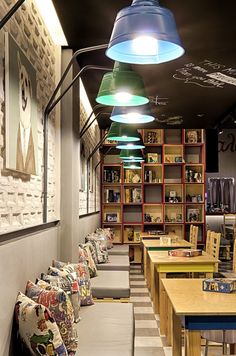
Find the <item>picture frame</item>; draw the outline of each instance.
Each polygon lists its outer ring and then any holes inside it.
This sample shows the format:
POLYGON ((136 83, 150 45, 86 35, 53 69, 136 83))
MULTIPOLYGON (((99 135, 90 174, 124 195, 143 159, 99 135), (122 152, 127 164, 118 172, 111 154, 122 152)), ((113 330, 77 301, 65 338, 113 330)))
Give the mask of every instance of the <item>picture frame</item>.
POLYGON ((187 222, 200 222, 201 220, 201 214, 200 209, 196 208, 191 208, 187 209, 187 222))
POLYGON ((150 163, 158 163, 159 161, 159 157, 158 153, 147 153, 147 162, 150 163))
POLYGON ((119 212, 105 212, 104 215, 104 220, 105 222, 114 223, 118 223, 120 221, 119 212))
POLYGON ((23 174, 34 175, 38 175, 38 113, 37 90, 37 73, 35 68, 22 50, 18 45, 10 34, 6 32, 5 37, 5 103, 6 125, 6 159, 5 168, 16 171, 23 174))
POLYGON ((176 156, 174 161, 176 162, 174 163, 182 163, 183 162, 183 158, 180 156, 176 156))

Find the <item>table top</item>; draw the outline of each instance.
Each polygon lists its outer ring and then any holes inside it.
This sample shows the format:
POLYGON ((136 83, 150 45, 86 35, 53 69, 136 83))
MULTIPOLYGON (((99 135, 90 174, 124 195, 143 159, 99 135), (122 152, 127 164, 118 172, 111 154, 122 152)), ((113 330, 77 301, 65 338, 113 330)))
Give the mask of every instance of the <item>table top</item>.
MULTIPOLYGON (((178 236, 172 233, 166 234, 153 234, 146 232, 141 232, 140 234, 140 238, 145 239, 151 238, 154 239, 152 238, 160 239, 160 237, 169 237, 178 236)), ((179 235, 178 237, 180 238, 179 235)))
POLYGON ((203 253, 201 256, 189 257, 182 257, 170 256, 168 255, 168 251, 148 251, 148 254, 150 259, 152 263, 160 265, 163 264, 180 264, 178 265, 185 264, 213 264, 220 262, 220 261, 203 251, 203 253))
POLYGON ((207 292, 202 290, 202 283, 203 279, 162 279, 164 287, 174 309, 176 314, 181 315, 236 315, 236 292, 232 293, 227 293, 207 292))
POLYGON ((189 242, 183 239, 178 239, 178 241, 177 242, 165 243, 161 242, 158 238, 158 240, 150 240, 146 239, 148 240, 142 240, 144 247, 148 249, 148 248, 157 247, 157 248, 161 247, 165 248, 166 247, 171 247, 176 248, 180 247, 185 248, 183 247, 190 248, 193 246, 190 242, 189 242))

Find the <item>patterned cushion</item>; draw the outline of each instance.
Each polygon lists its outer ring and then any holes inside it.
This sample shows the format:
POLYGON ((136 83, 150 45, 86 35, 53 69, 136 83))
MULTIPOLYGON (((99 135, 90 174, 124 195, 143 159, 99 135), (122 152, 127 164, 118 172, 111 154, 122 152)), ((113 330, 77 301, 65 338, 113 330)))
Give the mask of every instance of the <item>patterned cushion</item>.
POLYGON ((57 324, 62 337, 64 343, 67 349, 69 355, 74 355, 76 352, 78 346, 78 342, 76 330, 74 324, 74 317, 72 305, 69 298, 65 292, 61 289, 57 287, 53 287, 49 284, 44 281, 39 281, 37 285, 28 280, 26 287, 26 295, 37 303, 41 304, 49 309, 57 324))
POLYGON ((91 248, 90 244, 86 243, 88 244, 80 245, 79 248, 82 248, 84 251, 84 255, 86 259, 88 265, 90 277, 91 278, 95 277, 97 274, 97 270, 95 262, 92 256, 91 249, 91 248))
POLYGON ((41 275, 41 280, 42 280, 48 283, 52 286, 54 286, 63 289, 65 293, 66 292, 69 297, 71 301, 74 313, 74 321, 77 323, 80 319, 79 315, 80 307, 80 294, 78 282, 77 277, 72 281, 73 276, 71 276, 68 280, 68 278, 56 276, 48 275, 47 275, 43 273, 41 275))
POLYGON ((17 299, 15 307, 15 313, 16 319, 19 329, 19 334, 20 338, 32 355, 39 355, 62 356, 68 356, 67 351, 62 339, 57 325, 48 308, 40 304, 36 303, 31 299, 19 292, 17 299))
POLYGON ((80 292, 80 298, 81 306, 90 305, 94 304, 92 296, 89 271, 88 269, 87 262, 83 262, 76 264, 67 264, 63 262, 57 261, 53 261, 53 263, 55 267, 50 267, 53 273, 59 273, 58 275, 61 273, 76 273, 78 276, 78 280, 80 292))

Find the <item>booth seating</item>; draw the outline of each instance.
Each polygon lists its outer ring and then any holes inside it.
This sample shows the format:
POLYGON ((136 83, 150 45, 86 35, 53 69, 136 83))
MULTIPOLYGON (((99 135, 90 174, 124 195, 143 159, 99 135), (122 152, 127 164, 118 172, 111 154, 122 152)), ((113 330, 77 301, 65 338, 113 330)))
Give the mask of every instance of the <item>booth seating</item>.
POLYGON ((109 249, 108 252, 109 256, 112 255, 124 255, 128 256, 129 254, 129 245, 125 245, 126 244, 122 245, 113 245, 113 248, 109 249))
POLYGON ((109 255, 109 261, 105 263, 101 263, 96 265, 97 266, 97 270, 101 270, 118 271, 129 271, 130 269, 130 267, 129 256, 121 255, 109 255))
POLYGON ((97 276, 91 279, 91 286, 93 298, 98 299, 103 299, 108 298, 113 300, 122 301, 129 301, 130 294, 129 271, 107 271, 99 270, 97 276))
POLYGON ((79 346, 76 356, 134 356, 134 324, 133 305, 130 303, 97 303, 91 306, 81 308, 81 320, 78 324, 79 346))

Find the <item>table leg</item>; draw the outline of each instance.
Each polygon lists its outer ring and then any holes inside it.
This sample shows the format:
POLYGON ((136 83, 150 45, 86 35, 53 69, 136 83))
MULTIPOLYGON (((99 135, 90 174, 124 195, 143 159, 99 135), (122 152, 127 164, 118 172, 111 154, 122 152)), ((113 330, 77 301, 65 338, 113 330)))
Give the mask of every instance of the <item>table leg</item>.
POLYGON ((189 331, 185 332, 185 339, 186 337, 185 344, 185 355, 188 356, 201 356, 201 340, 200 331, 198 330, 187 330, 189 331))
POLYGON ((166 278, 166 273, 159 273, 159 303, 160 309, 159 307, 160 319, 160 334, 162 335, 166 335, 167 333, 167 323, 168 319, 167 312, 167 296, 162 282, 162 278, 166 278))
POLYGON ((151 290, 151 263, 148 253, 148 251, 145 247, 146 261, 146 280, 148 289, 151 290))
POLYGON ((174 310, 172 315, 173 319, 173 333, 172 331, 173 337, 173 353, 172 351, 173 356, 181 356, 182 354, 182 350, 181 333, 181 323, 179 317, 175 314, 174 310))
POLYGON ((236 344, 230 344, 230 355, 235 355, 236 353, 236 344))
POLYGON ((147 252, 145 247, 143 245, 143 264, 144 278, 147 279, 147 258, 146 254, 147 252))
POLYGON ((172 330, 173 326, 172 322, 173 316, 173 310, 172 305, 168 297, 167 296, 168 301, 167 302, 167 331, 166 338, 167 346, 172 346, 173 342, 172 337, 173 339, 172 330))
POLYGON ((159 282, 159 274, 156 269, 156 267, 154 267, 154 278, 153 289, 154 289, 153 296, 153 305, 154 313, 157 314, 159 313, 160 307, 160 299, 159 282))

